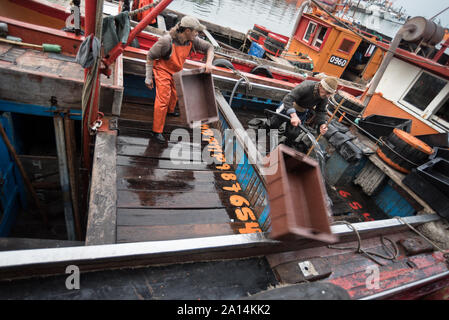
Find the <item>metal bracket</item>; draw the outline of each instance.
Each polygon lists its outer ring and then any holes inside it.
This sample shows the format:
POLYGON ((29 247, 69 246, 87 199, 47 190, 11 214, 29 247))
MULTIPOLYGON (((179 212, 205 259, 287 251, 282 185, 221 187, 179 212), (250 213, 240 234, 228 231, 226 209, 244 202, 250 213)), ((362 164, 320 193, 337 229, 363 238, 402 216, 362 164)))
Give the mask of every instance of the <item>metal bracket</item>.
POLYGON ((109 120, 109 130, 117 130, 117 131, 119 130, 118 123, 118 118, 114 118, 109 120))
POLYGON ((304 262, 299 262, 298 265, 305 278, 308 278, 314 276, 318 276, 319 274, 316 270, 313 264, 309 261, 302 261, 304 262))
POLYGON ((92 126, 92 127, 89 128, 90 135, 92 135, 92 136, 96 134, 98 130, 102 125, 102 120, 96 120, 92 126))

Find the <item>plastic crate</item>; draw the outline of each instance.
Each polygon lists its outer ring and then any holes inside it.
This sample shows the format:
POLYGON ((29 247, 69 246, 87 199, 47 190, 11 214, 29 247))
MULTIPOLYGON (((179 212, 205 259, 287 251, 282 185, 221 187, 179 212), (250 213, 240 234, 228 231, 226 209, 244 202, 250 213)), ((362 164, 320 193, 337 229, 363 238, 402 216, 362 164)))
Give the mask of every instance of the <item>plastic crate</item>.
POLYGON ((440 190, 446 194, 449 194, 449 161, 442 158, 436 158, 418 167, 417 170, 418 175, 419 175, 434 185, 440 190))
POLYGON ((444 195, 438 188, 422 177, 416 173, 416 169, 415 169, 404 178, 402 182, 407 186, 430 206, 439 215, 449 220, 449 198, 444 195))
POLYGON ((426 135, 422 135, 416 136, 416 137, 429 145, 433 147, 448 148, 449 148, 449 133, 445 132, 447 133, 442 133, 426 135))
POLYGON ((397 128, 404 131, 410 133, 412 123, 412 119, 405 119, 385 116, 379 115, 372 115, 360 120, 359 125, 368 132, 375 137, 378 138, 383 137, 381 136, 387 137, 391 134, 394 128, 397 128))
POLYGON ((249 55, 254 56, 260 58, 262 58, 265 53, 265 51, 261 45, 256 42, 252 42, 252 43, 248 52, 249 55))
POLYGON ((270 171, 276 173, 266 175, 267 187, 270 209, 272 228, 270 234, 271 238, 283 241, 294 241, 300 238, 308 238, 331 243, 336 241, 337 237, 331 233, 329 222, 329 213, 326 200, 326 190, 318 163, 313 159, 293 149, 282 144, 270 153, 269 160, 270 171))
POLYGON ((178 104, 180 108, 181 115, 188 125, 193 128, 195 122, 204 121, 202 122, 209 123, 218 121, 218 110, 215 97, 215 93, 213 79, 211 73, 205 73, 203 69, 195 69, 191 70, 184 70, 173 75, 178 97, 178 104))

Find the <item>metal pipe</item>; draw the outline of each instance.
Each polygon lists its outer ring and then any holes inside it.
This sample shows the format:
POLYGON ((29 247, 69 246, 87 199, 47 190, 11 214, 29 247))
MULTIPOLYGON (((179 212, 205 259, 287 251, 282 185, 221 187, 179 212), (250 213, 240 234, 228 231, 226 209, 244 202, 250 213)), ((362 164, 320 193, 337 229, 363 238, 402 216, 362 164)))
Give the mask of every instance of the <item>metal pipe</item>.
POLYGON ((103 61, 107 67, 112 64, 120 54, 122 54, 124 50, 146 26, 162 12, 173 0, 163 0, 156 6, 151 10, 149 14, 143 18, 143 20, 138 23, 136 27, 134 27, 130 33, 126 44, 118 43, 110 52, 108 58, 103 60, 103 61))
POLYGON ((75 233, 74 220, 72 206, 70 191, 69 177, 67 165, 67 160, 65 144, 65 137, 62 117, 56 114, 53 119, 54 121, 55 134, 59 168, 60 183, 62 189, 64 205, 64 210, 67 232, 68 240, 76 240, 75 233))
POLYGON ((284 58, 287 51, 288 51, 291 44, 291 42, 294 36, 295 35, 301 19, 306 6, 309 6, 310 8, 311 2, 310 0, 307 0, 303 2, 298 9, 299 12, 297 17, 295 23, 292 33, 286 46, 286 50, 284 50, 283 54, 284 58))
POLYGON ((86 0, 85 3, 85 35, 87 36, 94 33, 95 32, 96 16, 96 12, 97 0, 86 0))
POLYGON ((367 93, 364 102, 365 107, 362 113, 364 112, 377 88, 379 83, 385 72, 389 64, 394 57, 394 53, 398 47, 405 33, 409 32, 415 29, 417 27, 411 24, 409 25, 405 24, 407 25, 402 26, 395 36, 389 47, 387 53, 383 59, 381 64, 374 77, 370 85, 367 93))

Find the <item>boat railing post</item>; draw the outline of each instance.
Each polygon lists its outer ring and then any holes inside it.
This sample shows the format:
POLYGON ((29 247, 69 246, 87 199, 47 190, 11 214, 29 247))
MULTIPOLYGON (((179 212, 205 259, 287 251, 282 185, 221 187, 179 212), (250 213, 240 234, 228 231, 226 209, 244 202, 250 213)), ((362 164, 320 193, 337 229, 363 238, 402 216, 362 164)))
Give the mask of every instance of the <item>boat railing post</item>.
POLYGON ((107 67, 113 63, 119 55, 123 53, 124 49, 131 43, 140 32, 170 4, 173 0, 161 0, 148 15, 143 18, 132 30, 129 35, 126 44, 122 44, 120 41, 110 52, 109 57, 102 60, 107 67))
POLYGON ((284 51, 283 52, 282 56, 285 57, 286 54, 289 49, 290 46, 293 38, 299 25, 299 23, 301 19, 306 6, 310 7, 311 5, 311 0, 307 0, 302 3, 301 4, 298 10, 298 12, 299 12, 292 32, 284 51))

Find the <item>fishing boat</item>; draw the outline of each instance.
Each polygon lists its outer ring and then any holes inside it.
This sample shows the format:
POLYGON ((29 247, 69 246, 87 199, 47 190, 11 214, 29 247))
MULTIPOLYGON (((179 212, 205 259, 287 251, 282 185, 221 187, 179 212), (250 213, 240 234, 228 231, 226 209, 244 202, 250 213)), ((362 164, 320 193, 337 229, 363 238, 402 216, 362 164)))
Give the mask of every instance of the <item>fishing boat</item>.
MULTIPOLYGON (((83 37, 2 17, 0 21, 7 23, 9 35, 23 39, 19 50, 16 44, 2 44, 1 77, 1 97, 2 112, 11 114, 9 121, 1 120, 13 147, 20 141, 6 125, 18 128, 21 122, 14 118, 17 112, 35 116, 27 123, 53 117, 58 162, 61 190, 64 195, 64 218, 67 240, 55 241, 5 238, 0 256, 0 294, 2 298, 165 299, 379 299, 444 298, 449 282, 447 252, 427 243, 413 230, 418 227, 432 243, 438 242, 434 235, 446 227, 440 215, 445 213, 445 207, 436 207, 403 183, 404 176, 376 153, 376 142, 336 120, 333 135, 345 134, 334 146, 332 136, 320 140, 329 155, 323 174, 326 184, 315 175, 313 191, 326 192, 332 201, 331 211, 334 221, 347 221, 329 226, 324 198, 305 197, 312 214, 303 209, 301 232, 288 228, 288 237, 281 241, 271 236, 278 223, 279 206, 275 206, 275 198, 289 199, 288 193, 273 198, 273 180, 268 179, 267 168, 257 159, 265 159, 257 144, 245 129, 250 125, 243 109, 232 109, 232 99, 226 100, 222 92, 237 86, 221 74, 234 74, 230 71, 215 68, 212 78, 218 89, 212 92, 217 112, 198 128, 192 130, 184 117, 168 119, 169 141, 166 145, 155 145, 150 133, 154 92, 143 86, 143 73, 131 69, 142 62, 126 64, 126 56, 119 55, 109 66, 112 76, 100 75, 101 96, 92 95, 91 101, 98 101, 98 110, 81 112, 83 68, 73 61, 83 37), (72 170, 78 165, 89 178, 89 194, 79 202, 89 202, 87 213, 77 219, 72 170), (61 53, 43 52, 44 46, 27 50, 25 44, 48 43, 61 45, 61 53), (71 119, 82 122, 88 114, 87 126, 82 125, 84 137, 73 134, 71 119), (205 163, 201 157, 205 150, 213 154, 218 162, 205 163), (82 280, 78 291, 70 280, 78 273, 82 280), (85 235, 76 229, 83 220, 86 224, 85 235), (226 129, 232 129, 236 136, 226 140, 226 129), (362 190, 368 190, 369 196, 351 184, 355 179, 362 190), (88 164, 79 166, 79 155, 88 164), (374 175, 378 184, 372 185, 374 175), (328 247, 329 241, 338 243, 328 247)), ((285 87, 255 81, 266 78, 248 75, 253 88, 251 101, 263 106, 263 95, 282 97, 286 92, 285 87)), ((390 59, 373 92, 366 92, 368 112, 373 111, 376 100, 383 98, 378 89, 386 86, 397 65, 403 63, 402 57, 390 59)), ((409 68, 425 67, 447 81, 445 66, 421 57, 418 64, 415 59, 408 59, 409 68)), ((291 158, 299 157, 315 173, 320 171, 317 161, 288 149, 280 159, 292 166, 291 158)), ((18 161, 10 159, 6 166, 16 175, 6 180, 7 190, 17 190, 20 179, 18 161)), ((345 100, 336 101, 331 112, 345 111, 335 119, 351 116, 365 120, 367 113, 353 114, 345 100)), ((438 117, 447 98, 446 84, 431 102, 439 105, 433 110, 438 117)), ((95 8, 90 1, 86 16, 86 35, 94 32, 95 8)), ((304 183, 300 169, 279 178, 304 183)), ((171 1, 162 1, 139 27, 140 29, 171 1)), ((185 70, 202 68, 202 62, 190 61, 185 70)), ((33 158, 30 167, 42 167, 43 159, 33 158)), ((7 149, 6 138, 3 155, 11 155, 19 147, 7 149)), ((9 202, 19 206, 20 194, 15 194, 9 202)), ((399 104, 389 95, 384 95, 385 103, 399 104)), ((33 181, 32 188, 45 188, 33 181)), ((14 220, 3 215, 1 222, 14 220)), ((118 53, 124 53, 127 48, 121 47, 118 53)), ((434 131, 412 131, 425 134, 434 131)), ((433 118, 423 122, 429 126, 433 118)))

